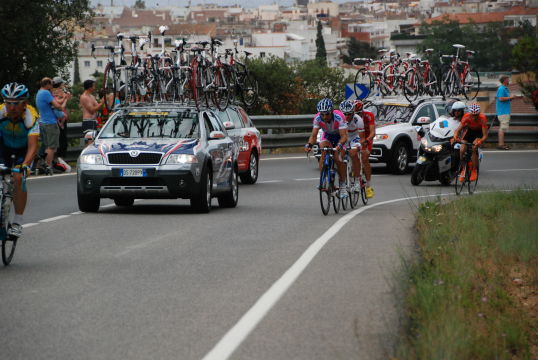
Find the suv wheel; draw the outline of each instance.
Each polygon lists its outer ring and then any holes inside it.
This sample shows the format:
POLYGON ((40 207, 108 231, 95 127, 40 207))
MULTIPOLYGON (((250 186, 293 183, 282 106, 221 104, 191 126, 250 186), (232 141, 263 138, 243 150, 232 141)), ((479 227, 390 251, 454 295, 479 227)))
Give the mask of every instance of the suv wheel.
POLYGON ((80 193, 77 190, 77 198, 78 202, 79 210, 85 212, 97 212, 99 208, 100 204, 100 198, 97 196, 88 195, 84 195, 80 193))
POLYGON ((218 202, 220 207, 228 208, 232 208, 237 206, 238 200, 238 177, 237 172, 235 168, 231 175, 231 190, 224 194, 218 197, 218 202))
POLYGON ((202 213, 208 213, 211 208, 211 191, 212 187, 211 168, 205 167, 201 177, 199 193, 193 196, 190 200, 191 207, 196 211, 202 213))
POLYGON ((408 153, 409 153, 407 145, 402 141, 398 141, 393 147, 392 151, 392 155, 388 165, 390 171, 396 174, 404 174, 408 168, 409 158, 408 153))
POLYGON ((246 173, 244 173, 240 175, 241 179, 241 182, 245 184, 253 184, 257 181, 258 175, 258 167, 259 163, 257 154, 255 152, 251 152, 249 160, 249 167, 246 173))

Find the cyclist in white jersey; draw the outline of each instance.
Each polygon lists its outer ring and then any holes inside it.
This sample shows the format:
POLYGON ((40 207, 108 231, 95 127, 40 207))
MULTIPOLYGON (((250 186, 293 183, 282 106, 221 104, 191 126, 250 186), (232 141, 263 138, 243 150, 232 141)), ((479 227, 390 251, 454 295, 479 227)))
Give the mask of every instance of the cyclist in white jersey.
POLYGON ((358 179, 358 175, 360 172, 360 165, 359 153, 361 149, 361 144, 365 139, 365 132, 363 119, 354 112, 354 102, 347 100, 341 102, 339 108, 344 115, 347 123, 347 134, 348 140, 346 145, 349 149, 349 155, 352 162, 354 177, 354 191, 360 191, 360 184, 358 179))
MULTIPOLYGON (((305 151, 310 151, 317 138, 318 131, 322 129, 323 133, 320 145, 321 148, 328 147, 336 147, 339 153, 334 158, 338 169, 339 179, 340 196, 345 197, 348 195, 346 189, 346 167, 342 160, 344 155, 344 149, 347 139, 347 125, 344 118, 340 114, 333 109, 333 103, 331 99, 325 98, 318 102, 317 107, 318 112, 313 121, 313 128, 312 133, 305 147, 305 151)), ((321 160, 325 158, 325 152, 322 152, 321 160)), ((324 162, 320 161, 320 170, 324 162)))

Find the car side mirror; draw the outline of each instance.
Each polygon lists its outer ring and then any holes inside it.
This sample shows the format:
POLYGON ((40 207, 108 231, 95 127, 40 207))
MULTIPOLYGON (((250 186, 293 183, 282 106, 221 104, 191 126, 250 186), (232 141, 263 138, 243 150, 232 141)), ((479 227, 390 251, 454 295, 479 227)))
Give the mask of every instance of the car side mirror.
POLYGON ((209 138, 210 140, 221 139, 225 138, 225 134, 221 131, 213 131, 209 134, 209 138))
POLYGON ((226 130, 231 130, 235 128, 235 124, 234 126, 233 122, 229 121, 225 121, 223 124, 226 130))
POLYGON ((429 124, 431 122, 431 118, 426 116, 422 116, 424 117, 419 117, 417 121, 418 124, 429 124))
POLYGON ((84 135, 84 139, 86 142, 93 141, 94 141, 97 136, 98 132, 97 130, 93 130, 86 132, 86 134, 84 135))

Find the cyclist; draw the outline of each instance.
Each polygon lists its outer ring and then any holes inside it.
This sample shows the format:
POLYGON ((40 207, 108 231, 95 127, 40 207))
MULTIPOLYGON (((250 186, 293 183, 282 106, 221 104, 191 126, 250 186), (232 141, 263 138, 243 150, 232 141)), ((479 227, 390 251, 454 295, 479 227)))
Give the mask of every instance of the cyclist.
POLYGON ((18 83, 9 83, 2 88, 1 93, 4 103, 0 107, 0 163, 15 169, 13 177, 15 186, 14 199, 15 215, 9 231, 10 235, 20 237, 22 233, 23 216, 27 200, 27 192, 23 189, 22 182, 23 173, 27 172, 32 161, 37 153, 39 133, 39 126, 37 121, 38 115, 36 110, 31 106, 27 104, 29 96, 29 92, 26 86, 18 83))
POLYGON ((360 100, 355 100, 355 113, 363 119, 365 132, 364 137, 362 141, 362 152, 361 150, 363 168, 366 179, 366 194, 367 198, 371 198, 375 196, 374 188, 371 185, 371 173, 372 175, 371 167, 369 161, 369 156, 372 150, 373 143, 373 139, 375 136, 375 118, 373 113, 368 111, 364 111, 364 103, 360 100))
MULTIPOLYGON (((344 149, 347 138, 347 125, 344 118, 339 114, 334 111, 332 99, 324 98, 318 102, 317 107, 318 112, 313 121, 313 128, 312 133, 305 147, 305 151, 309 152, 316 141, 319 130, 322 129, 323 133, 320 145, 321 148, 328 147, 337 147, 339 156, 335 156, 339 177, 340 197, 347 197, 346 184, 346 167, 342 160, 344 155, 344 149)), ((323 150, 321 160, 326 156, 323 150)), ((323 163, 320 160, 320 170, 323 163)))
POLYGON ((340 103, 339 108, 345 117, 347 124, 347 137, 348 139, 346 145, 349 149, 349 154, 353 166, 354 182, 353 191, 360 191, 360 184, 357 177, 360 172, 360 166, 359 151, 361 147, 361 143, 364 138, 364 123, 362 118, 354 112, 354 103, 349 100, 345 100, 340 103))
MULTIPOLYGON (((479 104, 473 104, 469 106, 469 113, 464 115, 460 124, 454 134, 454 141, 460 141, 462 139, 469 143, 472 143, 473 147, 473 152, 472 157, 473 167, 470 178, 470 181, 474 181, 477 179, 478 153, 478 149, 484 142, 487 138, 487 120, 485 115, 481 114, 481 110, 479 104), (463 135, 460 139, 460 134, 463 129, 463 135)), ((461 144, 460 151, 460 160, 462 159, 467 147, 467 144, 461 144)), ((461 176, 465 174, 460 174, 461 176)))

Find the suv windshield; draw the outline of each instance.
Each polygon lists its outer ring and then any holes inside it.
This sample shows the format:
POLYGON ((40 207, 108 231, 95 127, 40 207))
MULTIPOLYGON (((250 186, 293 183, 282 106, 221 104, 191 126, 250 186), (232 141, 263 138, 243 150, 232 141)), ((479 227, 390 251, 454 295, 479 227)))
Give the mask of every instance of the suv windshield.
POLYGON ((409 121, 409 120, 413 113, 414 109, 413 107, 409 106, 394 104, 371 104, 364 109, 373 113, 375 117, 376 122, 384 123, 389 122, 391 123, 396 122, 409 121))
POLYGON ((158 111, 154 112, 132 112, 120 114, 107 123, 101 132, 99 138, 103 139, 114 138, 149 138, 153 137, 182 138, 195 138, 199 137, 199 126, 198 113, 189 111, 158 111))

